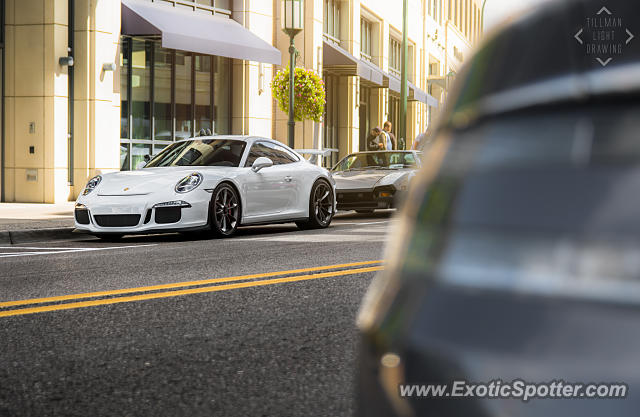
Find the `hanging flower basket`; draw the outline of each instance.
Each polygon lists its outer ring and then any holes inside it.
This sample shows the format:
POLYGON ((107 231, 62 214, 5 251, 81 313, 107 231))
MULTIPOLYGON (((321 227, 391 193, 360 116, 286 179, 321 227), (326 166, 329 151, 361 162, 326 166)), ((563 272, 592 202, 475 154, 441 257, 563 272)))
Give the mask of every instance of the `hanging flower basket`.
MULTIPOLYGON (((321 78, 314 71, 296 67, 294 71, 294 117, 296 121, 301 121, 309 119, 319 123, 324 113, 325 97, 325 93, 324 84, 321 78)), ((274 77, 271 85, 273 97, 277 100, 279 108, 287 114, 289 110, 289 69, 288 67, 277 72, 274 77)))

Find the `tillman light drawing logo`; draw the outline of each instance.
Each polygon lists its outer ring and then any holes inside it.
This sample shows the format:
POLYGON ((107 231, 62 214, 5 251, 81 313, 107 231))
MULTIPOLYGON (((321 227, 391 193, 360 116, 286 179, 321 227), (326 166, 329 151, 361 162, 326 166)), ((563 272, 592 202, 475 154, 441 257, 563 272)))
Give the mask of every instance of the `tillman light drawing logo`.
POLYGON ((614 57, 622 54, 625 46, 629 44, 635 37, 624 24, 623 18, 615 16, 607 7, 602 7, 594 17, 587 17, 585 26, 581 28, 574 36, 579 44, 585 46, 587 55, 592 56, 604 67, 612 61, 614 57))

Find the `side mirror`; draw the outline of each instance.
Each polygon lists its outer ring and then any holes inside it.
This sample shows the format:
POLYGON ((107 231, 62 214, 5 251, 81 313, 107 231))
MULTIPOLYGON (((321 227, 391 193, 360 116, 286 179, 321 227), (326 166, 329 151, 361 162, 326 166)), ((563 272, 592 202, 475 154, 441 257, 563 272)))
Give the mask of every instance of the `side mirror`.
POLYGON ((253 162, 252 167, 252 171, 257 173, 259 171, 264 168, 270 167, 273 165, 273 161, 270 159, 266 157, 259 157, 253 162))

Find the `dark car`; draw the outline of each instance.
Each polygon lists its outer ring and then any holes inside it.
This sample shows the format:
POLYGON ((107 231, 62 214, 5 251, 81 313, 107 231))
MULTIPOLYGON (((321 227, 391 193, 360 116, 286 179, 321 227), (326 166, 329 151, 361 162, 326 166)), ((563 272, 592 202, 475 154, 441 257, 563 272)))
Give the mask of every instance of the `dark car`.
POLYGON ((359 152, 348 155, 338 162, 332 170, 332 175, 336 182, 336 198, 338 210, 354 210, 359 213, 371 213, 377 209, 399 208, 406 195, 411 181, 420 165, 421 153, 413 150, 397 150, 395 151, 377 151, 359 152))
POLYGON ((358 319, 361 336, 357 381, 358 416, 636 416, 640 407, 640 38, 640 2, 577 0, 550 2, 490 36, 458 76, 446 110, 435 133, 394 231, 385 271, 376 278, 364 300, 358 319), (514 390, 514 385, 532 387, 535 396, 527 399, 514 390), (489 385, 510 388, 492 395, 486 391, 489 385), (573 387, 552 395, 550 385, 573 387), (466 395, 453 395, 454 384, 466 395))

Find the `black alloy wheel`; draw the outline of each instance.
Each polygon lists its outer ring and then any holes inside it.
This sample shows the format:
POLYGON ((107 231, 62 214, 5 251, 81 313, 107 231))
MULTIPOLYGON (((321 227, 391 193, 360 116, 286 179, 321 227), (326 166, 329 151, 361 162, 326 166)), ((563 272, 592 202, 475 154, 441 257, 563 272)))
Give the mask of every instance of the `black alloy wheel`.
POLYGON ((330 185, 324 180, 318 180, 313 186, 310 197, 309 210, 309 219, 306 221, 302 221, 296 222, 297 226, 302 229, 316 229, 325 228, 329 226, 332 220, 334 214, 334 194, 330 185))
POLYGON ((236 231, 239 223, 240 209, 239 198, 234 188, 226 182, 218 186, 214 191, 210 208, 211 227, 214 233, 220 236, 227 237, 233 235, 236 231))

